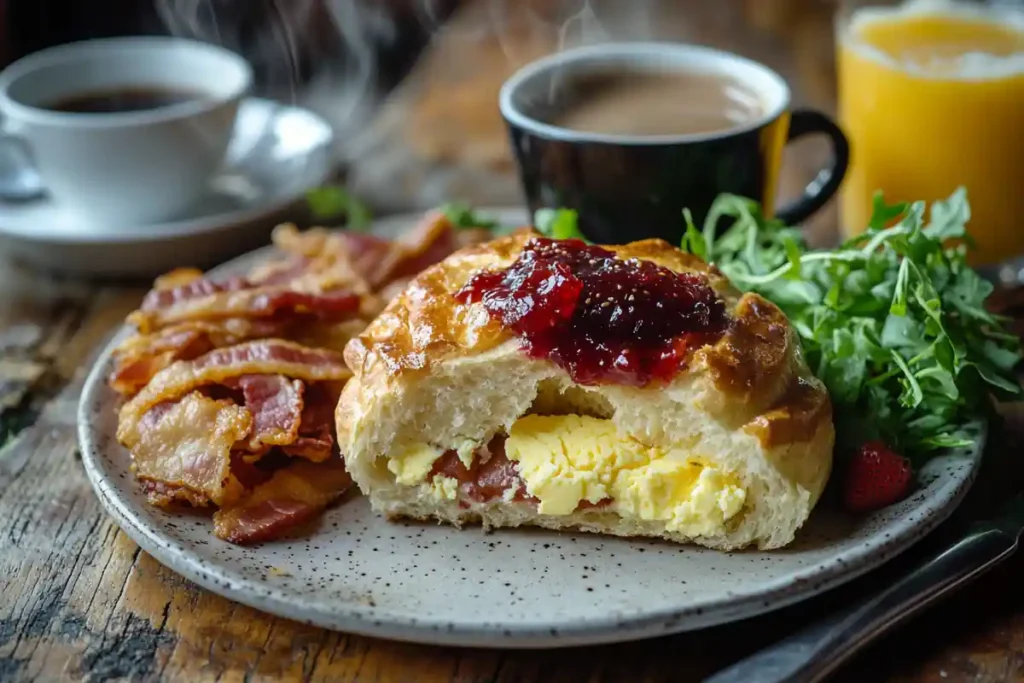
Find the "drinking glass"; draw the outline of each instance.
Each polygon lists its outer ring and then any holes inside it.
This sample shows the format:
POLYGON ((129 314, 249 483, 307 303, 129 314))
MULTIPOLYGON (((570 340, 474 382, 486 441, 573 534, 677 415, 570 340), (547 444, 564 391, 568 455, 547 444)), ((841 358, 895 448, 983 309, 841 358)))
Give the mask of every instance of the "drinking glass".
POLYGON ((837 54, 840 121, 851 144, 851 164, 841 195, 841 225, 848 236, 865 230, 875 190, 882 190, 887 201, 939 200, 948 196, 959 186, 966 187, 972 215, 968 228, 978 245, 969 258, 975 266, 991 266, 1024 253, 1024 2, 907 1, 844 0, 837 19, 837 54))

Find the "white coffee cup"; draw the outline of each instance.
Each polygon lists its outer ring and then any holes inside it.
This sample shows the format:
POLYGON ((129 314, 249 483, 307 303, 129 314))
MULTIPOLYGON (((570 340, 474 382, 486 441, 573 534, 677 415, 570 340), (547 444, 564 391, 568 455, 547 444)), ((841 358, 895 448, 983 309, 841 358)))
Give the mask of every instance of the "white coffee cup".
POLYGON ((106 227, 138 226, 176 216, 198 200, 223 161, 230 139, 239 104, 252 85, 252 69, 241 56, 216 46, 182 39, 155 37, 135 37, 81 42, 52 48, 23 57, 0 73, 0 112, 4 116, 0 148, 5 168, 33 166, 50 198, 81 216, 85 223, 106 227), (70 98, 139 89, 196 94, 192 98, 146 110, 93 113, 58 111, 51 108, 70 98))

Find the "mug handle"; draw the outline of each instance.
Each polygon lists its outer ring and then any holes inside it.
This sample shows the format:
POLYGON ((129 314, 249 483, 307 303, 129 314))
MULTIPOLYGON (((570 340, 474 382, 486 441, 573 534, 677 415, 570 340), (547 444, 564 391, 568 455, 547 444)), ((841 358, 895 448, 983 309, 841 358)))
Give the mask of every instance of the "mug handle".
POLYGON ((829 166, 819 171, 815 178, 804 189, 800 197, 788 203, 776 212, 776 217, 788 225, 797 225, 822 207, 837 191, 849 166, 849 143, 841 129, 827 116, 817 111, 808 109, 797 109, 792 112, 787 142, 806 135, 818 133, 826 135, 830 140, 832 148, 832 161, 829 166))
POLYGON ((4 122, 0 120, 0 155, 0 200, 11 202, 19 202, 37 199, 46 192, 34 162, 31 148, 25 140, 8 130, 4 122))

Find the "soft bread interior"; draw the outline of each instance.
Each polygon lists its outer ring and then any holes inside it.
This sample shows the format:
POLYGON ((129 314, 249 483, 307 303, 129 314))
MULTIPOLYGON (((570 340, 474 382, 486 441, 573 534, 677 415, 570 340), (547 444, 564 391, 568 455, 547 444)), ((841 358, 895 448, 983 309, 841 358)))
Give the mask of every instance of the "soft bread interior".
MULTIPOLYGON (((814 455, 832 452, 832 428, 830 419, 816 420, 811 430, 795 441, 767 442, 755 427, 797 382, 817 382, 803 377, 805 367, 796 349, 774 384, 777 389, 753 402, 726 404, 708 372, 684 372, 668 386, 656 390, 613 385, 575 386, 564 371, 549 362, 525 358, 514 339, 480 354, 445 358, 411 382, 390 378, 385 392, 350 382, 339 406, 339 433, 350 473, 376 509, 392 517, 434 518, 455 524, 480 522, 489 527, 532 525, 558 529, 571 528, 625 536, 653 536, 730 550, 752 544, 771 549, 788 544, 811 511, 827 478, 831 459, 814 455), (688 457, 728 479, 742 493, 741 506, 720 523, 674 528, 665 520, 617 510, 617 506, 585 507, 568 513, 546 514, 534 503, 505 498, 480 502, 466 498, 455 488, 430 479, 412 484, 400 482, 388 459, 406 457, 410 453, 457 451, 465 462, 496 436, 511 433, 518 419, 528 415, 581 415, 612 421, 618 434, 663 453, 671 450, 675 457, 688 457)), ((702 361, 699 351, 692 364, 699 367, 702 361)))

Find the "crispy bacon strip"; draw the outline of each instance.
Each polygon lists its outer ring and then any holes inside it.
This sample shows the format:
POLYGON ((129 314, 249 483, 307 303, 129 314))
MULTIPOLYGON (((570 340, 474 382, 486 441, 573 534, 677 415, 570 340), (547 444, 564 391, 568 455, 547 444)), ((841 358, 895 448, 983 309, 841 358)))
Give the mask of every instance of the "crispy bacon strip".
POLYGON ((457 229, 442 212, 430 212, 410 231, 393 243, 399 256, 380 276, 375 289, 380 289, 397 281, 410 279, 430 266, 440 262, 457 250, 463 247, 492 239, 493 235, 488 230, 478 229, 457 229))
POLYGON ((244 499, 234 504, 226 506, 214 514, 215 532, 218 537, 234 544, 250 544, 274 539, 312 518, 347 491, 352 482, 341 459, 317 464, 299 461, 274 473, 270 480, 258 486, 244 499))
MULTIPOLYGON (((235 288, 225 285, 211 293, 193 297, 175 298, 167 291, 153 290, 140 309, 129 315, 128 321, 144 334, 171 325, 188 321, 219 320, 242 317, 265 318, 281 315, 307 314, 334 321, 353 317, 358 313, 360 300, 358 294, 345 290, 317 293, 299 291, 278 287, 235 288)), ((198 289, 208 286, 193 285, 198 289)))
POLYGON ((340 392, 326 383, 319 383, 308 388, 297 439, 291 444, 285 445, 281 448, 287 455, 304 458, 313 462, 321 462, 330 458, 334 451, 334 411, 340 392))
POLYGON ((395 240, 386 240, 371 234, 351 231, 331 233, 321 229, 312 229, 300 234, 293 226, 280 226, 274 233, 274 242, 283 249, 310 257, 315 255, 334 254, 348 263, 352 272, 360 278, 367 291, 377 291, 395 279, 411 277, 427 267, 441 261, 459 247, 481 239, 481 232, 469 232, 464 236, 470 241, 456 239, 455 229, 443 212, 430 212, 410 231, 395 240))
MULTIPOLYGON (((195 507, 205 507, 211 502, 205 496, 198 494, 183 486, 153 481, 143 481, 142 485, 150 503, 159 507, 166 507, 179 502, 183 502, 195 507)), ((230 472, 232 477, 247 491, 269 480, 273 473, 273 469, 266 469, 245 461, 243 454, 239 452, 232 452, 230 459, 230 472)))
POLYGON ((177 503, 184 503, 196 507, 206 507, 210 502, 206 495, 198 494, 183 486, 170 485, 163 482, 151 481, 142 481, 142 486, 149 503, 157 507, 168 507, 177 503))
POLYGON ((295 324, 287 328, 283 334, 266 335, 290 339, 305 346, 340 350, 344 348, 348 341, 362 333, 366 326, 366 320, 353 319, 339 322, 310 321, 296 320, 295 324))
POLYGON ((119 417, 118 440, 131 450, 140 440, 140 419, 149 409, 161 402, 175 399, 203 385, 221 384, 230 379, 252 374, 278 374, 306 381, 346 381, 352 373, 346 368, 341 354, 327 349, 312 349, 293 342, 277 339, 268 339, 248 342, 210 352, 191 361, 177 361, 158 373, 136 396, 122 406, 119 417))
POLYGON ((235 291, 247 288, 251 286, 244 278, 234 277, 221 282, 216 282, 204 277, 199 277, 174 286, 153 288, 144 298, 140 308, 143 311, 153 311, 169 308, 174 305, 196 299, 205 298, 217 293, 235 291))
POLYGON ((287 338, 307 346, 340 349, 354 336, 358 335, 365 327, 365 321, 356 319, 339 322, 327 322, 305 316, 287 316, 265 319, 251 319, 239 318, 220 321, 200 321, 180 323, 149 334, 136 334, 125 340, 114 352, 115 367, 108 379, 109 385, 116 391, 130 398, 144 387, 156 374, 177 360, 191 360, 211 350, 259 338, 287 338))
POLYGON ((301 232, 291 223, 275 228, 272 238, 277 247, 295 256, 308 259, 307 276, 300 282, 293 282, 291 287, 303 291, 322 291, 343 286, 361 295, 370 294, 370 289, 365 274, 367 268, 373 268, 377 260, 384 257, 390 246, 389 242, 364 233, 329 231, 323 228, 314 228, 301 232))
POLYGON ((217 293, 250 289, 263 286, 284 285, 302 275, 309 264, 309 259, 302 257, 294 257, 289 259, 273 261, 256 268, 246 277, 232 277, 222 281, 214 281, 207 278, 198 269, 177 269, 156 279, 153 289, 144 298, 140 310, 146 311, 163 309, 188 300, 202 298, 217 293))
POLYGON ((313 228, 300 233, 292 223, 276 227, 272 236, 275 245, 287 252, 311 259, 310 271, 334 272, 339 280, 345 282, 348 288, 364 297, 364 303, 360 311, 365 315, 368 311, 365 300, 372 299, 372 277, 385 264, 395 259, 393 243, 369 234, 349 231, 332 232, 322 228, 313 228))
POLYGON ((453 228, 445 215, 440 212, 431 212, 408 233, 396 240, 390 241, 362 233, 344 232, 338 235, 348 252, 353 267, 364 279, 372 291, 378 291, 394 279, 410 276, 448 256, 454 249, 453 228))
POLYGON ((203 277, 203 272, 195 268, 177 268, 157 277, 154 282, 154 289, 159 290, 165 290, 186 285, 191 282, 203 277))
POLYGON ((249 454, 237 450, 232 452, 231 459, 231 473, 242 485, 248 491, 269 480, 275 470, 280 468, 284 463, 288 462, 285 457, 277 458, 271 456, 263 458, 256 462, 249 461, 249 454))
POLYGON ((207 333, 199 327, 186 324, 165 329, 151 335, 136 335, 125 341, 114 353, 115 367, 108 379, 108 384, 116 391, 125 395, 133 395, 149 382, 154 375, 175 360, 193 358, 212 348, 207 333))
POLYGON ((333 453, 333 437, 330 433, 311 436, 300 436, 290 445, 282 446, 282 451, 291 456, 304 459, 313 462, 322 462, 330 458, 333 453))
POLYGON ((378 287, 394 279, 410 277, 430 266, 443 260, 455 250, 455 229, 444 213, 438 211, 429 213, 410 231, 404 235, 395 243, 400 257, 390 269, 383 273, 378 287))
POLYGON ((289 341, 278 338, 252 341, 213 351, 196 359, 192 365, 197 369, 217 369, 225 371, 227 376, 241 376, 233 372, 239 365, 260 364, 263 372, 269 372, 269 365, 282 365, 282 370, 278 373, 310 380, 321 380, 325 381, 346 379, 351 375, 344 366, 334 367, 341 359, 341 353, 327 349, 314 349, 289 341))
POLYGON ((243 393, 246 408, 252 416, 252 426, 246 448, 253 453, 262 453, 274 446, 285 446, 295 443, 299 435, 300 419, 304 413, 304 404, 303 397, 305 386, 303 382, 278 375, 244 375, 238 378, 237 382, 243 393))
MULTIPOLYGON (((333 412, 341 386, 350 376, 340 353, 326 349, 340 349, 420 271, 444 258, 460 246, 483 239, 479 234, 455 229, 443 214, 434 212, 403 237, 390 241, 363 233, 311 230, 300 233, 292 226, 282 226, 274 231, 274 242, 288 257, 257 266, 244 276, 212 281, 196 269, 177 269, 158 279, 138 310, 128 318, 140 332, 117 349, 110 385, 130 399, 120 410, 118 439, 132 450, 135 469, 152 504, 220 505, 215 521, 218 535, 238 544, 273 538, 314 516, 351 485, 334 443, 333 412)), ((514 465, 499 455, 459 475, 476 496, 485 496, 520 484, 514 465)))
POLYGON ((230 473, 232 446, 249 433, 253 419, 247 410, 228 401, 213 400, 194 391, 177 402, 160 404, 148 411, 141 421, 138 440, 131 449, 132 466, 139 480, 154 483, 149 487, 150 503, 164 506, 177 498, 195 505, 213 504, 224 505, 237 499, 244 493, 241 485, 230 473))
POLYGON ((301 232, 294 223, 285 223, 275 227, 272 232, 272 241, 277 248, 292 255, 309 259, 313 259, 332 249, 332 242, 335 234, 321 227, 314 227, 301 232))
POLYGON ((386 271, 401 257, 394 243, 370 234, 353 232, 342 232, 337 235, 338 247, 346 254, 353 269, 365 282, 370 289, 376 289, 386 276, 386 271))
POLYGON ((305 256, 293 255, 288 258, 268 262, 254 267, 247 277, 247 281, 254 286, 283 285, 295 281, 308 272, 311 266, 311 259, 305 256))
POLYGON ((457 231, 442 212, 431 212, 409 233, 392 242, 366 233, 348 232, 330 233, 320 228, 299 233, 293 225, 278 226, 273 237, 275 244, 290 253, 291 257, 258 267, 246 277, 234 277, 221 281, 210 280, 194 269, 181 269, 159 279, 155 288, 147 294, 140 308, 128 318, 144 334, 182 321, 217 320, 233 317, 268 317, 282 312, 309 313, 333 320, 354 316, 359 308, 359 298, 382 288, 394 280, 407 278, 440 261, 462 245, 484 239, 477 231, 457 231))
POLYGON ((254 268, 247 277, 234 277, 221 281, 210 280, 194 269, 180 269, 158 279, 153 290, 146 295, 139 309, 128 317, 143 334, 183 321, 216 320, 235 317, 262 318, 284 313, 310 314, 333 320, 349 318, 358 310, 360 292, 353 289, 360 280, 346 265, 339 249, 333 249, 321 254, 293 254, 290 258, 273 261, 254 268))

